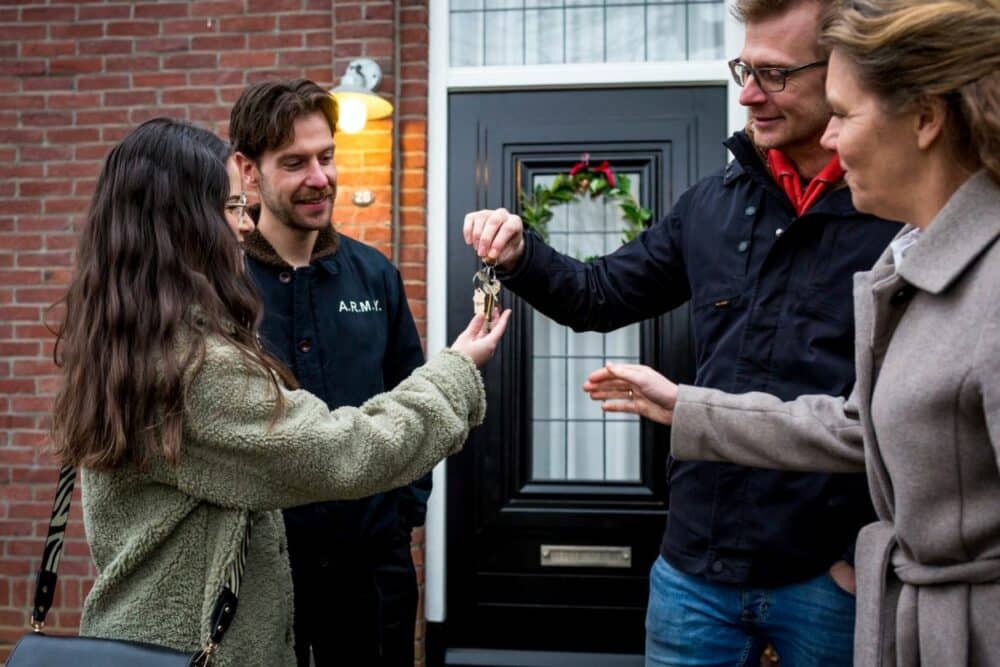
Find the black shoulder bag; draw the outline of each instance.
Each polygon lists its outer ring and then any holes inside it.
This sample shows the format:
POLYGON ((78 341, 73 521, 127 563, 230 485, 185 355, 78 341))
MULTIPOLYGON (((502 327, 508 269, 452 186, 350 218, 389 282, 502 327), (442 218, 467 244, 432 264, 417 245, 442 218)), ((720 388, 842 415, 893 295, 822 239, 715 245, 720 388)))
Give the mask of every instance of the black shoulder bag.
POLYGON ((65 465, 61 470, 46 542, 36 584, 35 598, 29 621, 33 632, 21 638, 8 658, 7 667, 50 667, 70 665, 74 667, 133 667, 137 665, 152 667, 206 667, 235 615, 240 584, 243 576, 250 538, 250 525, 249 521, 239 552, 227 568, 225 579, 212 614, 212 633, 206 645, 196 652, 186 652, 147 643, 87 637, 57 636, 42 634, 46 615, 52 605, 76 474, 75 469, 65 465))

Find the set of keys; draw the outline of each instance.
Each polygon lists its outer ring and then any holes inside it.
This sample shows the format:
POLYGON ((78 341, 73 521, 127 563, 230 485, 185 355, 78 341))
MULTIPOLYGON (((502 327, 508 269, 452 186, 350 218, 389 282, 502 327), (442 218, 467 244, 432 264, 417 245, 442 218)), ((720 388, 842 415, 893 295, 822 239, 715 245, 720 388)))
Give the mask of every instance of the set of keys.
POLYGON ((473 278, 474 290, 473 301, 476 314, 481 314, 485 316, 484 331, 489 332, 491 327, 495 308, 498 304, 501 285, 495 274, 495 265, 484 262, 473 278))

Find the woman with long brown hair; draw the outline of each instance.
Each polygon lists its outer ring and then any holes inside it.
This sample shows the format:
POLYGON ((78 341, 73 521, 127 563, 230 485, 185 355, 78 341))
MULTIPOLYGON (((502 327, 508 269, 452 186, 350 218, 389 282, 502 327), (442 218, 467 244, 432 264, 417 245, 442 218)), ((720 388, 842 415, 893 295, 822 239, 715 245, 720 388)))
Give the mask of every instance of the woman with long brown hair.
POLYGON ((672 425, 671 450, 678 459, 721 460, 768 468, 846 472, 866 470, 878 521, 864 528, 857 541, 857 617, 854 661, 858 666, 999 666, 1000 650, 997 615, 1000 610, 1000 98, 1000 0, 848 0, 827 21, 822 38, 832 47, 826 86, 833 117, 822 141, 838 152, 857 209, 908 223, 871 270, 854 277, 857 382, 850 399, 806 395, 788 403, 763 393, 731 395, 708 389, 675 385, 648 367, 611 365, 592 374, 585 388, 610 411, 629 411, 672 425))
POLYGON ((230 194, 225 144, 211 133, 181 122, 157 118, 138 127, 111 151, 102 170, 80 243, 56 355, 66 379, 57 397, 53 423, 55 446, 63 462, 81 468, 86 535, 100 574, 85 604, 80 632, 86 635, 146 642, 189 651, 207 645, 214 604, 250 523, 253 527, 235 621, 212 659, 216 665, 295 665, 292 649, 291 586, 280 508, 327 499, 360 497, 409 482, 461 447, 470 427, 482 421, 486 401, 477 367, 491 357, 509 318, 508 311, 488 334, 477 316, 449 349, 433 359, 394 389, 358 407, 329 411, 320 399, 294 388, 292 376, 262 351, 255 334, 261 308, 242 266, 238 243, 223 214, 230 194))

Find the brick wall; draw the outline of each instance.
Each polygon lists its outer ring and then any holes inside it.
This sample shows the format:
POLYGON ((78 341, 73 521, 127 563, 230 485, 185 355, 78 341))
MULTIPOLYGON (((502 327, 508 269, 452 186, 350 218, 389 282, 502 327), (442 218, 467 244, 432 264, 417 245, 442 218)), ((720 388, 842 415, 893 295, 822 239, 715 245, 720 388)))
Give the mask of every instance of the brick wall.
MULTIPOLYGON (((392 95, 396 81, 393 44, 401 39, 400 94, 393 119, 372 122, 360 136, 338 136, 339 193, 333 219, 342 231, 391 253, 391 185, 392 121, 401 123, 400 263, 417 326, 425 333, 425 154, 426 142, 427 0, 398 0, 401 26, 395 30, 393 1, 293 0, 212 0, 193 2, 120 2, 104 0, 4 0, 0 5, 0 660, 22 633, 56 476, 54 461, 45 451, 51 399, 59 378, 51 362, 53 338, 44 325, 47 307, 60 297, 68 281, 77 236, 102 160, 111 146, 139 122, 161 114, 183 118, 225 134, 230 106, 245 85, 269 77, 308 77, 325 86, 335 85, 351 57, 368 56, 380 63, 385 77, 380 91, 392 95), (364 209, 351 206, 350 193, 363 186, 376 194, 375 204, 364 209)), ((95 574, 85 542, 77 497, 50 627, 57 631, 74 631, 79 621, 80 607, 95 574)), ((422 586, 422 535, 416 536, 414 551, 422 586)))

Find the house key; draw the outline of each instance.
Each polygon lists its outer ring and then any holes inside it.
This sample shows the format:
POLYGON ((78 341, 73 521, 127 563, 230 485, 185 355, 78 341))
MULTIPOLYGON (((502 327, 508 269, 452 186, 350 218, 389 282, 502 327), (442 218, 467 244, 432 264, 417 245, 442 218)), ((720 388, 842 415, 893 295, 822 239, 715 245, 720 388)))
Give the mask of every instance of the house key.
POLYGON ((484 315, 485 319, 483 330, 488 333, 491 327, 494 312, 502 286, 495 276, 495 266, 484 262, 482 267, 474 276, 473 281, 476 286, 473 299, 476 313, 484 315))

